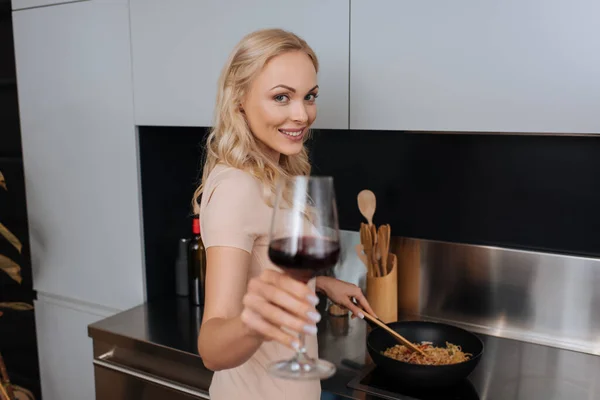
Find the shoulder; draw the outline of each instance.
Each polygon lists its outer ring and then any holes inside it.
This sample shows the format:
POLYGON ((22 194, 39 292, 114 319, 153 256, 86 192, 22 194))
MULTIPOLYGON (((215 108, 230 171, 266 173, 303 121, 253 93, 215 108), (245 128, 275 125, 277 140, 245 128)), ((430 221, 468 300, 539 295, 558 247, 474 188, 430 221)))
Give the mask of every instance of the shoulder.
POLYGON ((202 196, 200 211, 200 220, 202 236, 206 247, 219 246, 226 246, 239 248, 251 252, 255 238, 265 231, 265 222, 269 222, 269 216, 266 205, 263 200, 262 195, 261 183, 250 174, 238 169, 219 165, 212 170, 207 179, 205 190, 202 196))
POLYGON ((259 180, 247 172, 237 168, 219 164, 211 172, 208 177, 205 194, 207 198, 208 203, 215 191, 222 193, 240 196, 250 196, 244 200, 261 200, 262 196, 262 185, 259 180))

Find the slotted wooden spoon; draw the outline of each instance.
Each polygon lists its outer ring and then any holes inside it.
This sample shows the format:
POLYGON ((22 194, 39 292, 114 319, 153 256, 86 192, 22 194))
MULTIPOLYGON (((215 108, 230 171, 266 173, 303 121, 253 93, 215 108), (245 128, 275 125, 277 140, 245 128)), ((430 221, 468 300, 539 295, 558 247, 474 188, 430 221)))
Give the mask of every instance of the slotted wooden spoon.
POLYGON ((364 264, 368 271, 370 275, 371 273, 369 265, 369 262, 366 255, 364 253, 364 249, 362 244, 356 244, 355 249, 356 253, 359 258, 364 264))

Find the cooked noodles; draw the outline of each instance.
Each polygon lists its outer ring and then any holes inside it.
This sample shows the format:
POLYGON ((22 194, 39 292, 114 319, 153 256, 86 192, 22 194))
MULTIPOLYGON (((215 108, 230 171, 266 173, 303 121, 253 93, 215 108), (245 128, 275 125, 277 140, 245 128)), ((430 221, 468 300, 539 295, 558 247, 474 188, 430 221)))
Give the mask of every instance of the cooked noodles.
POLYGON ((408 363, 424 365, 442 365, 455 364, 469 360, 472 354, 463 352, 461 347, 448 342, 446 342, 446 347, 434 347, 431 342, 422 342, 421 345, 414 344, 425 353, 425 357, 417 352, 413 352, 403 345, 398 344, 385 350, 383 355, 408 363))

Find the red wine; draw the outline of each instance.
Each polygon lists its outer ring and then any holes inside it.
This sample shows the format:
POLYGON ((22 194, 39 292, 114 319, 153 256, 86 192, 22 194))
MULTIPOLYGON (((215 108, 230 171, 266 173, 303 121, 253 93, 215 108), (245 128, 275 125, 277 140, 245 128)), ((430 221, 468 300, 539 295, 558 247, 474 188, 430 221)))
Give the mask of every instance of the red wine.
POLYGON ((269 248, 269 257, 274 264, 286 270, 287 273, 300 280, 307 281, 315 275, 318 271, 333 267, 339 259, 340 249, 339 243, 336 241, 315 237, 299 237, 295 238, 283 238, 272 241, 269 248))

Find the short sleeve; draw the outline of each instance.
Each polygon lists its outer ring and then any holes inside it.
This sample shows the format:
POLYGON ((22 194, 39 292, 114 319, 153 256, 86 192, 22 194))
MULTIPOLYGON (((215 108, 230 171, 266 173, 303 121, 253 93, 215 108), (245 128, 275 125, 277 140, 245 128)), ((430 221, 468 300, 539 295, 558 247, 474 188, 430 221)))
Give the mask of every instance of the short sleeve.
POLYGON ((257 202, 261 201, 259 185, 253 177, 242 171, 233 169, 224 172, 206 192, 203 196, 209 196, 200 211, 201 235, 205 247, 222 246, 239 248, 251 253, 255 240, 258 235, 258 227, 260 223, 257 217, 257 202))

